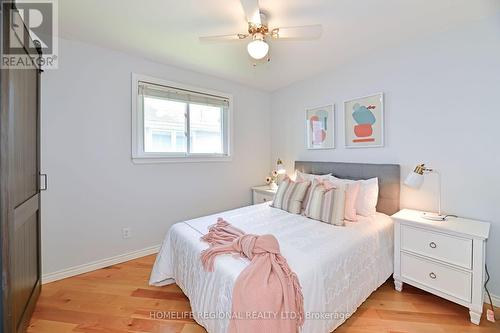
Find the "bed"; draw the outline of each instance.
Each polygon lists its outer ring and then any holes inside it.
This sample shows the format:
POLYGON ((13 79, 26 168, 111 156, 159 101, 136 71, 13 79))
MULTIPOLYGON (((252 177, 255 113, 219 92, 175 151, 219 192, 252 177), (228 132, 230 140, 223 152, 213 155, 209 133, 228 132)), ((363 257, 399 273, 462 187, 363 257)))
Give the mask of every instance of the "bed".
POLYGON ((201 265, 200 252, 209 246, 199 239, 220 216, 246 233, 261 234, 272 234, 278 239, 282 253, 299 278, 304 296, 304 306, 306 317, 302 332, 330 332, 343 323, 365 301, 368 296, 388 279, 393 272, 393 223, 389 216, 399 210, 399 165, 389 165, 325 162, 295 162, 295 168, 304 172, 318 174, 330 173, 341 178, 358 179, 379 178, 379 199, 376 214, 370 217, 360 217, 359 222, 349 223, 344 227, 337 227, 270 207, 268 203, 240 208, 175 224, 169 230, 158 255, 150 279, 150 284, 159 286, 176 283, 189 298, 195 320, 211 333, 226 332, 230 319, 233 284, 240 273, 248 264, 248 260, 228 255, 217 257, 214 273, 206 272, 201 265))

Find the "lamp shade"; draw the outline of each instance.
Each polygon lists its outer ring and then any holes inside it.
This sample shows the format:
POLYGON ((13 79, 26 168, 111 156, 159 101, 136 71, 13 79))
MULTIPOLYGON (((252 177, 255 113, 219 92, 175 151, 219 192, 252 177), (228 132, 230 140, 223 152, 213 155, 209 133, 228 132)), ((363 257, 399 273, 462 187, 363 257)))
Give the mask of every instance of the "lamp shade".
POLYGON ((277 162, 277 166, 276 170, 278 174, 284 174, 286 173, 286 169, 284 168, 283 163, 280 158, 279 160, 278 158, 277 162))
POLYGON ((422 174, 417 173, 413 171, 407 176, 407 177, 404 182, 405 185, 410 187, 413 188, 418 189, 422 186, 424 179, 424 175, 422 174))

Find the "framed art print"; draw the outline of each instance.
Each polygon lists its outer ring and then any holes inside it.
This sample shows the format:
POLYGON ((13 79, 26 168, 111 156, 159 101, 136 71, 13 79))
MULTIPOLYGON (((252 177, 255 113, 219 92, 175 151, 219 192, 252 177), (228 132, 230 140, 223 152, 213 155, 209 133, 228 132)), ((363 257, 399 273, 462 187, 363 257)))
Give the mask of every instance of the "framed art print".
POLYGON ((345 143, 346 148, 379 147, 384 147, 384 104, 383 93, 379 93, 373 95, 365 96, 344 102, 345 143))
POLYGON ((334 105, 326 105, 328 106, 306 109, 306 131, 307 149, 333 149, 335 146, 334 109, 334 105))

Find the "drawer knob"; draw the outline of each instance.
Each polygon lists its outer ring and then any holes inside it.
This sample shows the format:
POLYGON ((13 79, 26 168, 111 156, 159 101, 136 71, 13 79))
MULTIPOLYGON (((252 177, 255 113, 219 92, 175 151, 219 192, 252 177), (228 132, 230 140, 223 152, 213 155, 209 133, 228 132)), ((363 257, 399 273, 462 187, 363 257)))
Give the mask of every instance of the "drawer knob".
POLYGON ((430 244, 429 242, 429 246, 434 249, 435 247, 436 249, 437 245, 435 242, 431 242, 430 244))
POLYGON ((436 275, 434 272, 431 272, 429 275, 430 278, 432 279, 436 279, 437 276, 436 275))

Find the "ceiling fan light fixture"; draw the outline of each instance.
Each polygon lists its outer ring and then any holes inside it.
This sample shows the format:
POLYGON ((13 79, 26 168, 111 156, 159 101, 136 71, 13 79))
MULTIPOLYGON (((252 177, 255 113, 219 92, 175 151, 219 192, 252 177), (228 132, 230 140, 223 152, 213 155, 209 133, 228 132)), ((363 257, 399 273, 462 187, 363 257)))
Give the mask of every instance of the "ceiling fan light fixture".
POLYGON ((258 61, 251 61, 254 68, 257 64, 264 63, 264 59, 270 62, 269 51, 270 47, 268 42, 272 40, 307 40, 320 39, 322 32, 322 28, 321 24, 299 26, 279 27, 269 28, 266 12, 260 9, 259 4, 259 0, 240 0, 245 16, 248 29, 247 32, 227 35, 221 35, 200 37, 200 41, 204 42, 227 41, 240 41, 248 38, 252 40, 247 45, 247 51, 250 57, 258 61))
POLYGON ((263 58, 267 55, 269 50, 269 46, 265 41, 262 35, 257 34, 255 35, 254 36, 254 40, 250 42, 247 46, 247 50, 250 56, 255 59, 258 60, 263 58))

